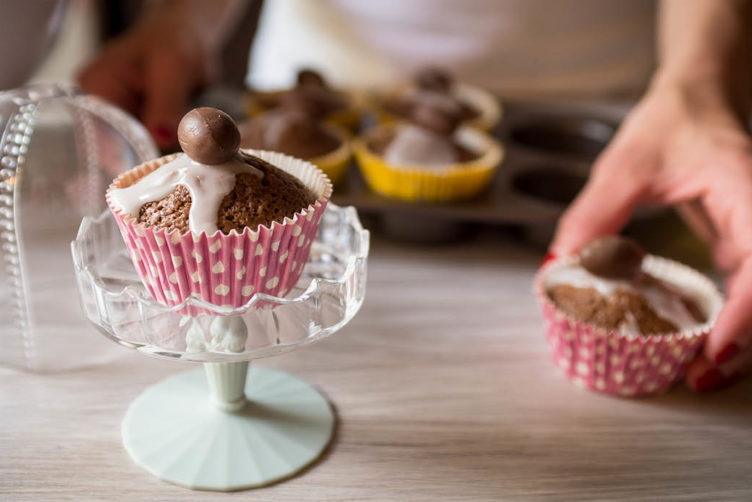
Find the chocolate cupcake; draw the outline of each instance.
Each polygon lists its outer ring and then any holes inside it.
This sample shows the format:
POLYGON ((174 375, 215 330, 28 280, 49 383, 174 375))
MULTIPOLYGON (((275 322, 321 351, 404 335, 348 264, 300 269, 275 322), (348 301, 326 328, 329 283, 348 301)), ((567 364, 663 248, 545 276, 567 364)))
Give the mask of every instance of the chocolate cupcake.
POLYGON ((547 325, 548 340, 552 347, 555 361, 573 381, 588 388, 608 393, 628 396, 653 394, 667 390, 682 377, 688 363, 695 356, 721 308, 723 300, 712 282, 694 270, 672 261, 649 255, 635 242, 618 236, 610 236, 597 239, 585 246, 578 255, 557 260, 544 266, 536 281, 536 288, 547 325))
POLYGON ((321 121, 320 110, 316 105, 298 97, 285 100, 282 106, 262 114, 250 120, 240 124, 241 146, 247 148, 276 151, 312 162, 324 171, 336 185, 345 175, 350 158, 350 136, 344 129, 321 121))
POLYGON ((362 173, 373 191, 389 197, 415 201, 420 200, 437 202, 473 197, 487 187, 501 162, 502 154, 501 146, 494 139, 479 131, 461 126, 462 111, 455 101, 439 93, 413 106, 404 123, 381 126, 370 131, 354 143, 355 155, 362 173))
POLYGON ((375 98, 376 107, 383 123, 393 120, 403 120, 411 116, 414 108, 427 100, 434 100, 439 96, 454 103, 459 110, 462 124, 488 131, 498 124, 501 116, 501 107, 497 99, 491 94, 477 87, 456 82, 450 73, 440 68, 434 67, 427 67, 418 72, 411 84, 385 92, 375 98))
POLYGON ((301 69, 298 73, 295 85, 289 89, 268 91, 260 91, 250 90, 246 92, 245 99, 246 111, 249 117, 253 118, 260 114, 280 108, 289 100, 304 100, 317 107, 321 118, 327 122, 349 131, 356 131, 360 124, 360 112, 358 104, 359 100, 355 94, 330 87, 322 75, 314 70, 310 69, 301 69))
POLYGON ((240 134, 231 118, 219 110, 202 108, 189 112, 181 121, 178 138, 185 153, 167 156, 138 166, 117 178, 107 191, 107 201, 119 225, 136 267, 149 292, 160 302, 173 306, 194 298, 216 305, 234 308, 242 307, 258 292, 282 297, 297 281, 305 263, 322 213, 331 194, 331 184, 322 172, 307 162, 277 153, 238 150, 240 134))

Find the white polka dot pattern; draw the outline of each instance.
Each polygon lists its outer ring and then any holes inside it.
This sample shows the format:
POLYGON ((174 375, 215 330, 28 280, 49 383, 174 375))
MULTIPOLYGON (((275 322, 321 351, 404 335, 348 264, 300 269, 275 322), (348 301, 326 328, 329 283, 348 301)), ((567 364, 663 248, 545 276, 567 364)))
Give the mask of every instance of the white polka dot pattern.
MULTIPOLYGON (((651 395, 664 392, 669 389, 683 377, 687 366, 700 349, 709 332, 712 322, 699 328, 694 332, 644 336, 627 336, 570 318, 552 303, 545 291, 544 269, 536 276, 535 291, 542 309, 548 342, 552 350, 554 362, 573 383, 598 392, 627 397, 651 395)), ((711 282, 698 273, 684 267, 678 271, 672 269, 672 274, 685 273, 694 285, 694 291, 706 296, 708 305, 713 305, 710 316, 713 320, 723 302, 722 298, 711 282)))
MULTIPOLYGON (((241 234, 233 232, 226 236, 219 232, 212 235, 171 232, 138 224, 131 218, 116 210, 113 211, 137 270, 149 292, 160 302, 175 305, 192 296, 216 305, 231 305, 238 308, 246 303, 255 292, 278 296, 292 288, 298 280, 310 253, 310 249, 331 192, 331 186, 323 173, 306 162, 285 157, 281 159, 316 171, 299 176, 310 186, 318 186, 315 192, 324 194, 313 205, 281 223, 274 223, 269 227, 261 226, 255 231, 247 229, 241 234)), ((194 314, 202 312, 198 307, 186 307, 187 313, 194 314)))

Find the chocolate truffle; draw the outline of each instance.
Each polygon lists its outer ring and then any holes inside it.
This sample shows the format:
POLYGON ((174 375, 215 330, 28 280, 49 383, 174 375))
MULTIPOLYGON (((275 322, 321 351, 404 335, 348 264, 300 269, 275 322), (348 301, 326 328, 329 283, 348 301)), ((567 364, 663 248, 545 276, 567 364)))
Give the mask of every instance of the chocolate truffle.
POLYGON ((460 124, 462 119, 461 110, 456 104, 451 101, 441 100, 438 96, 434 96, 433 100, 426 99, 415 103, 407 119, 410 122, 440 135, 451 136, 460 124))
POLYGON ((416 84, 419 88, 429 90, 441 92, 449 92, 453 84, 453 80, 450 74, 446 71, 437 67, 428 67, 423 69, 416 74, 415 81, 416 84))
POLYGON ((642 261, 646 253, 644 249, 635 241, 621 236, 611 235, 595 239, 582 248, 579 255, 581 265, 590 272, 601 277, 616 279, 631 279, 640 273, 642 261))
POLYGON ((178 127, 178 140, 183 151, 193 160, 200 163, 210 165, 220 164, 228 161, 236 155, 240 141, 240 136, 236 124, 229 115, 218 109, 207 107, 200 107, 192 110, 183 117, 178 127))
POLYGON ((298 87, 308 87, 308 86, 325 88, 328 87, 321 73, 309 68, 305 68, 298 71, 296 82, 298 87))

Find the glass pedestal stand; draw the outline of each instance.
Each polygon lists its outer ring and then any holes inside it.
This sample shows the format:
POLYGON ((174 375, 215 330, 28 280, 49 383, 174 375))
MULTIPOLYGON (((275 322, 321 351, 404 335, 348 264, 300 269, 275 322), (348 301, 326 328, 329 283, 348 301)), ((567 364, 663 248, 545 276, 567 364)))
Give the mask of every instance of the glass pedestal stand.
POLYGON ((160 479, 193 489, 227 491, 263 486, 292 476, 316 460, 330 443, 335 423, 334 413, 326 398, 311 385, 285 372, 254 367, 249 370, 249 361, 289 351, 332 334, 351 320, 363 303, 369 238, 353 209, 329 205, 300 281, 284 299, 259 294, 239 309, 213 306, 193 298, 176 307, 167 307, 152 300, 136 275, 113 219, 106 213, 96 219, 84 219, 72 249, 83 307, 89 319, 106 336, 123 345, 157 356, 204 363, 204 369, 175 375, 148 388, 131 403, 122 424, 123 444, 133 460, 160 479), (200 307, 209 314, 190 317, 183 314, 186 306, 200 307))

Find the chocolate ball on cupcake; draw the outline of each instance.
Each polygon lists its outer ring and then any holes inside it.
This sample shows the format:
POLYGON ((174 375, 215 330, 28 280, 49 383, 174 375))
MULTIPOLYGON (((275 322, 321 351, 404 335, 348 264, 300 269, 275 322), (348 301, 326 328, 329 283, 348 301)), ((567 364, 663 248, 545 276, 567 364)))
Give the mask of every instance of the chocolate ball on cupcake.
POLYGON ((723 299, 711 281, 698 272, 676 262, 647 254, 637 242, 618 236, 609 236, 596 239, 589 243, 575 256, 561 258, 544 265, 536 280, 536 291, 543 310, 549 342, 553 349, 555 362, 575 382, 588 388, 612 394, 628 396, 646 395, 665 391, 682 377, 687 365, 699 350, 723 303, 723 299))
POLYGON ((310 163, 280 154, 238 150, 240 136, 234 121, 221 111, 210 108, 199 108, 188 113, 180 123, 178 137, 184 152, 157 159, 138 166, 117 178, 107 191, 108 205, 115 216, 137 270, 150 293, 160 302, 173 306, 195 297, 218 306, 237 308, 246 304, 256 292, 282 296, 294 285, 303 269, 322 213, 331 194, 331 184, 324 174, 310 163))

